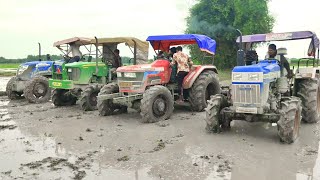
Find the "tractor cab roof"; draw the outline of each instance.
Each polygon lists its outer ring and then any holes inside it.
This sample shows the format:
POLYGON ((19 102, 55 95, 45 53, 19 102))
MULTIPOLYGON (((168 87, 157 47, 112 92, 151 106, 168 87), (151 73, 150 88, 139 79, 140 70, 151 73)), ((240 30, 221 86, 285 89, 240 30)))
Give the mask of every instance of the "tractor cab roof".
POLYGON ((214 55, 216 51, 216 41, 207 36, 203 35, 195 34, 183 34, 179 35, 169 35, 149 36, 147 39, 155 50, 169 51, 170 46, 181 45, 186 45, 197 44, 201 51, 203 51, 208 53, 214 55))
MULTIPOLYGON (((108 44, 117 44, 124 43, 128 46, 134 49, 135 43, 137 48, 138 49, 144 52, 148 52, 149 45, 147 41, 143 41, 139 39, 132 37, 115 37, 113 38, 98 38, 98 43, 99 45, 108 44)), ((95 44, 97 40, 93 39, 91 41, 92 44, 95 44)))
MULTIPOLYGON (((296 40, 307 39, 311 39, 311 42, 309 46, 308 55, 311 56, 315 56, 315 53, 318 48, 319 50, 319 40, 317 36, 314 32, 308 31, 297 31, 295 32, 273 33, 264 34, 260 34, 248 35, 242 36, 242 42, 246 44, 247 43, 251 44, 254 43, 264 42, 277 41, 283 41, 296 40)), ((236 41, 238 43, 240 43, 240 37, 238 37, 236 41)))
POLYGON ((92 44, 91 41, 92 39, 91 38, 79 37, 72 37, 74 38, 70 38, 63 40, 55 42, 54 42, 53 46, 56 47, 62 45, 71 44, 69 43, 74 43, 80 45, 85 45, 92 44))

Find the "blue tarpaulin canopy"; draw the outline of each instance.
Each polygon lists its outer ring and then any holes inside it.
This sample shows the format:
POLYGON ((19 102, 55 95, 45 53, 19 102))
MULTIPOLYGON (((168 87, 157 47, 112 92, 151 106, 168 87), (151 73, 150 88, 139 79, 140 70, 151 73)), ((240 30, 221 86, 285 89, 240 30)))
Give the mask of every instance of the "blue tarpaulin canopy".
POLYGON ((216 51, 216 41, 204 35, 194 34, 183 34, 179 35, 165 35, 153 36, 149 36, 146 41, 149 41, 152 46, 155 50, 161 50, 166 52, 169 50, 170 46, 183 45, 197 44, 201 51, 205 51, 206 52, 214 55, 216 51))

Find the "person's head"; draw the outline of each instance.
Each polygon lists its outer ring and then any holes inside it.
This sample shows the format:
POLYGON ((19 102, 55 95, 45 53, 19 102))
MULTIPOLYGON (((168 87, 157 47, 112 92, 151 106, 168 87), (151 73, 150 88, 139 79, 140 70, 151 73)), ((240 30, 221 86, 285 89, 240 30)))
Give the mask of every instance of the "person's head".
POLYGON ((177 52, 176 47, 171 47, 170 50, 170 54, 173 54, 177 52))
POLYGON ((268 51, 269 57, 273 58, 274 57, 277 55, 277 48, 275 44, 270 44, 268 47, 268 51))
POLYGON ((182 51, 182 46, 179 46, 176 48, 177 52, 180 51, 182 51))
POLYGON ((114 52, 117 56, 118 55, 120 54, 120 51, 117 49, 115 49, 114 52))

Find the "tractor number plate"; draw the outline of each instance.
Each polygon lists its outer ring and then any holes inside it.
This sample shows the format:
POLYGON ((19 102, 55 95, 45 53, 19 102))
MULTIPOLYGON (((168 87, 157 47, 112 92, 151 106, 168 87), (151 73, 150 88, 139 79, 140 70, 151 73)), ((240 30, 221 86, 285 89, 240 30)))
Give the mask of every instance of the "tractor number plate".
POLYGON ((119 85, 121 87, 131 87, 132 86, 132 82, 120 82, 119 85))
POLYGON ((62 83, 60 82, 52 82, 52 85, 56 87, 61 87, 62 85, 62 83))

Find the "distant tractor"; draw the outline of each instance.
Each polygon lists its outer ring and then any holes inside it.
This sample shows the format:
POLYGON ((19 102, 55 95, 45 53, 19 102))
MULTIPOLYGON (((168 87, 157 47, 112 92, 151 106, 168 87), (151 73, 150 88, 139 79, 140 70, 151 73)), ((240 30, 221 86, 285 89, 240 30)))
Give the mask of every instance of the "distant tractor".
POLYGON ((230 122, 233 120, 244 120, 250 122, 256 122, 260 121, 264 122, 277 123, 280 140, 286 143, 293 143, 298 136, 301 118, 304 122, 311 123, 319 122, 320 108, 320 91, 319 70, 318 66, 319 60, 319 40, 314 33, 307 31, 301 31, 299 32, 260 34, 240 36, 237 40, 241 47, 238 53, 238 64, 241 66, 236 66, 232 71, 232 85, 223 91, 224 93, 211 96, 206 109, 206 130, 210 132, 217 132, 230 129, 230 122), (276 41, 293 40, 306 39, 311 38, 308 55, 314 58, 303 58, 298 61, 297 67, 295 73, 286 71, 282 60, 274 58, 262 60, 258 62, 255 51, 251 49, 254 43, 276 41), (286 77, 286 74, 293 74, 293 77, 286 77), (306 66, 301 68, 302 61, 306 66), (246 45, 244 51, 241 45, 246 45), (314 56, 318 51, 318 57, 314 56))
MULTIPOLYGON (((143 123, 151 123, 167 119, 170 117, 174 109, 174 105, 175 101, 178 97, 178 89, 176 81, 176 67, 170 65, 170 59, 160 57, 151 64, 147 64, 131 66, 121 67, 117 69, 117 83, 110 83, 102 88, 98 96, 98 106, 99 114, 103 116, 111 115, 118 111, 125 112, 128 107, 137 110, 143 117, 139 120, 143 123)), ((182 105, 189 105, 193 111, 202 111, 207 105, 207 100, 213 95, 220 93, 220 87, 217 75, 217 69, 213 64, 207 65, 194 65, 188 75, 184 78, 183 89, 187 90, 188 102, 182 105)), ((160 51, 164 52, 168 52, 170 47, 180 45, 186 45, 197 44, 200 49, 204 53, 205 57, 209 57, 213 61, 216 49, 216 42, 207 36, 194 34, 188 34, 184 35, 149 36, 147 39, 150 43, 158 55, 160 51)))
POLYGON ((23 95, 30 103, 41 103, 45 102, 49 100, 51 96, 51 91, 48 85, 48 78, 52 76, 51 67, 54 62, 50 60, 50 56, 47 55, 48 60, 44 61, 41 59, 41 46, 39 42, 39 61, 31 61, 21 64, 20 65, 17 70, 16 76, 11 78, 8 82, 6 87, 6 91, 8 98, 12 100, 19 98, 23 95))
MULTIPOLYGON (((54 89, 52 97, 52 101, 55 106, 63 106, 74 105, 78 100, 82 110, 87 111, 95 110, 97 106, 97 101, 96 97, 102 86, 116 80, 116 73, 112 66, 114 51, 117 48, 118 44, 125 43, 129 48, 133 54, 133 58, 129 60, 134 64, 141 59, 146 61, 149 46, 148 42, 139 40, 139 39, 131 37, 119 37, 115 38, 97 38, 93 39, 83 38, 74 38, 61 41, 55 43, 54 46, 61 48, 60 46, 66 46, 64 51, 67 52, 69 45, 73 42, 89 52, 81 57, 79 62, 65 63, 61 64, 62 68, 56 68, 53 65, 53 74, 49 82, 50 87, 54 89), (96 54, 95 60, 92 62, 92 54, 96 54), (95 53, 92 53, 92 44, 95 49, 95 53), (100 50, 99 47, 103 47, 100 50)), ((72 58, 66 57, 68 59, 72 58)))

